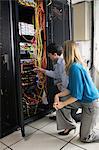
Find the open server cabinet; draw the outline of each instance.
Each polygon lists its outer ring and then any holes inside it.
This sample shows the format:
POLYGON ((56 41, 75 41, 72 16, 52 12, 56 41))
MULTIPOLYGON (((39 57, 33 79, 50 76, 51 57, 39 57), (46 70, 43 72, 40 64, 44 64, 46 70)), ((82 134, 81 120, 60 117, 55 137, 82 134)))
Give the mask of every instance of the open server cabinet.
POLYGON ((70 36, 69 19, 69 6, 65 0, 61 2, 62 1, 56 0, 51 1, 49 0, 16 0, 14 1, 9 0, 1 1, 1 12, 2 12, 1 16, 2 20, 1 19, 2 25, 2 37, 1 44, 2 42, 1 65, 1 96, 0 107, 3 109, 0 109, 0 138, 10 133, 18 127, 21 127, 22 136, 25 136, 24 125, 27 123, 42 117, 50 111, 50 102, 51 104, 50 96, 48 96, 51 91, 48 90, 50 86, 54 85, 50 78, 48 78, 41 74, 37 74, 33 72, 33 67, 38 66, 50 69, 51 67, 51 62, 47 56, 46 47, 49 43, 54 42, 59 43, 57 44, 62 44, 64 40, 68 40, 70 36))

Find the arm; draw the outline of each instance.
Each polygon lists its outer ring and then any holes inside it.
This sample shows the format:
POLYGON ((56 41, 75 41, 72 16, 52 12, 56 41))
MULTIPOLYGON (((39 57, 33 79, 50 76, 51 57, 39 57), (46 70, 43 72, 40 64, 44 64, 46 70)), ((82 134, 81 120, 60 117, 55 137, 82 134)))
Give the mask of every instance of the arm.
MULTIPOLYGON (((65 89, 65 90, 55 95, 53 106, 56 110, 58 109, 57 105, 59 102, 59 98, 65 96, 69 95, 70 93, 71 92, 67 89, 65 89)), ((64 107, 64 106, 63 105, 63 107, 64 107)))
POLYGON ((53 67, 54 67, 54 71, 52 70, 46 70, 42 68, 37 67, 33 70, 36 72, 40 72, 39 71, 52 78, 56 79, 60 78, 64 87, 66 88, 66 78, 63 76, 66 76, 65 71, 65 64, 63 60, 60 62, 62 63, 58 63, 57 61, 56 65, 55 63, 53 67))
POLYGON ((70 91, 67 89, 65 89, 65 90, 55 95, 56 96, 61 97, 66 96, 70 94, 70 91))
POLYGON ((60 109, 63 108, 63 107, 75 102, 75 101, 79 100, 78 99, 82 101, 83 94, 84 90, 84 86, 82 74, 82 70, 80 69, 75 65, 76 66, 73 66, 69 73, 69 86, 68 86, 69 88, 71 97, 66 100, 67 101, 61 102, 60 103, 59 98, 62 94, 60 93, 55 96, 55 102, 54 106, 56 109, 60 109))
MULTIPOLYGON (((77 102, 77 99, 73 97, 68 98, 66 101, 63 102, 59 101, 59 100, 54 103, 53 107, 57 110, 62 108, 66 106, 75 102, 76 100, 77 102)), ((57 96, 57 98, 58 98, 58 97, 57 96)))
POLYGON ((46 70, 42 68, 37 67, 32 70, 37 73, 40 72, 45 73, 46 70))
POLYGON ((46 69, 45 74, 50 77, 55 79, 56 78, 55 73, 56 72, 51 70, 47 70, 46 69))
POLYGON ((50 70, 46 70, 42 68, 37 67, 32 70, 37 73, 40 72, 41 72, 50 77, 55 79, 56 78, 55 73, 55 71, 50 70))

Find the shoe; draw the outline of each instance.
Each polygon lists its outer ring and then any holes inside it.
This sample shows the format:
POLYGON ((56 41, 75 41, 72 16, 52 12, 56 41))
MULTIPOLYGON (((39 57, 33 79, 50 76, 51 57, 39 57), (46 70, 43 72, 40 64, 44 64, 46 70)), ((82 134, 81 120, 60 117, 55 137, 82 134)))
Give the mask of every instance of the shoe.
POLYGON ((76 129, 76 127, 69 129, 66 133, 65 130, 61 132, 57 133, 60 135, 68 135, 70 132, 71 131, 76 129))
POLYGON ((81 122, 81 113, 77 114, 76 114, 73 119, 77 122, 75 123, 80 122, 81 122))
POLYGON ((49 119, 54 120, 56 120, 56 116, 50 116, 49 119))

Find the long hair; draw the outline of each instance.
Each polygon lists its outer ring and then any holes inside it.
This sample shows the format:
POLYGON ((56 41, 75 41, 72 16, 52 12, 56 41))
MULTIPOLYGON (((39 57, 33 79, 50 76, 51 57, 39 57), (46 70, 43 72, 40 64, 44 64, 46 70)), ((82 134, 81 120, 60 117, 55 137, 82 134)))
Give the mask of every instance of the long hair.
POLYGON ((74 62, 77 62, 81 64, 85 67, 86 67, 86 65, 81 57, 81 56, 76 43, 73 41, 65 41, 64 44, 64 48, 63 55, 65 62, 66 68, 66 72, 69 73, 69 70, 71 66, 74 62))

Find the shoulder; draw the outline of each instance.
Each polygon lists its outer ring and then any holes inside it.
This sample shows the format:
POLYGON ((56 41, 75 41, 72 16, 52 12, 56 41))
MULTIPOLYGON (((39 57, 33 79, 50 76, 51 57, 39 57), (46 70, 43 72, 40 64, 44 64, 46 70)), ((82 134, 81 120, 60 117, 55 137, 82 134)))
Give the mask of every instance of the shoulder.
POLYGON ((70 68, 70 72, 78 72, 84 69, 82 65, 79 63, 73 63, 70 68))
POLYGON ((82 69, 84 67, 79 63, 73 63, 70 68, 71 69, 77 70, 75 69, 79 70, 77 69, 82 69))
POLYGON ((63 58, 62 57, 58 57, 60 58, 58 59, 57 64, 65 64, 65 62, 63 58))

